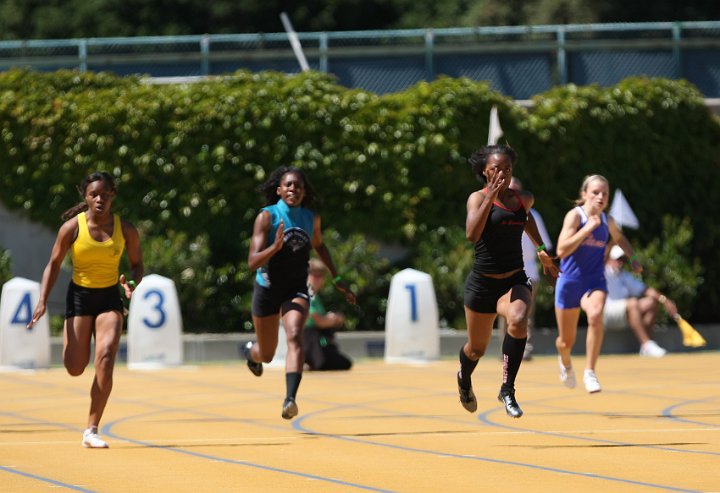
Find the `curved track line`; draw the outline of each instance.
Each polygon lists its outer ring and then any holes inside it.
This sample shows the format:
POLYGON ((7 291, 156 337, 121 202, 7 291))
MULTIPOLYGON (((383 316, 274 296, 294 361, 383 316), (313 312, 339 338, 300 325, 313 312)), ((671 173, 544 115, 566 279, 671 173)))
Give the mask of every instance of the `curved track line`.
POLYGON ((32 479, 68 489, 88 493, 97 493, 93 490, 90 490, 82 487, 65 483, 49 478, 40 476, 30 473, 25 472, 14 468, 4 466, 0 466, 0 471, 3 471, 32 479))
MULTIPOLYGON (((334 439, 353 442, 416 453, 426 454, 443 457, 469 460, 513 466, 542 471, 565 474, 593 479, 597 479, 670 491, 689 493, 703 493, 699 490, 689 489, 651 483, 593 473, 586 473, 527 463, 497 459, 489 457, 472 456, 438 451, 384 443, 359 438, 320 432, 314 430, 303 425, 306 420, 330 410, 330 409, 302 415, 292 423, 294 428, 302 432, 334 439)), ((494 409, 483 413, 483 415, 498 411, 494 409)), ((342 405, 337 408, 346 408, 354 406, 342 405)))
MULTIPOLYGON (((348 482, 327 477, 260 464, 247 461, 235 460, 192 451, 185 450, 177 447, 171 447, 161 446, 162 450, 178 453, 212 461, 236 465, 295 476, 329 483, 351 488, 382 493, 392 493, 392 490, 388 490, 355 483, 348 482)), ((107 424, 102 427, 102 433, 108 436, 148 448, 161 448, 153 443, 121 436, 112 432, 112 427, 120 423, 150 414, 157 414, 164 411, 157 411, 157 412, 141 414, 120 419, 107 424)))

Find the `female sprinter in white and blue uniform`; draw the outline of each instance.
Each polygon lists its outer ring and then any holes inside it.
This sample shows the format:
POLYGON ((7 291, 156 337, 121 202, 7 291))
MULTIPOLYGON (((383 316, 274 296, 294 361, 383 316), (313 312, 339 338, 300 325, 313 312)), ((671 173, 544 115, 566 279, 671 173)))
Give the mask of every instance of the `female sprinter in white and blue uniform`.
MULTIPOLYGON (((561 261, 560 267, 561 273, 555 286, 555 310, 559 333, 556 344, 559 355, 560 379, 568 388, 574 388, 576 384, 571 362, 571 351, 576 339, 578 322, 581 308, 586 312, 588 324, 586 347, 586 365, 583 378, 586 389, 589 393, 599 392, 601 387, 595 374, 595 369, 604 335, 603 312, 607 291, 604 269, 606 250, 610 236, 632 258, 632 248, 614 221, 603 212, 608 205, 609 195, 609 183, 602 175, 589 175, 584 180, 575 207, 566 214, 557 244, 557 254, 561 261)), ((635 260, 632 267, 637 273, 642 269, 635 260)))
POLYGON ((503 363, 503 379, 498 397, 510 417, 519 418, 523 413, 515 398, 514 383, 521 364, 527 337, 528 314, 531 302, 531 284, 523 269, 523 260, 521 242, 522 234, 525 230, 537 248, 539 258, 546 273, 557 276, 557 269, 545 249, 533 218, 527 214, 535 199, 529 192, 519 193, 509 188, 516 156, 515 150, 506 145, 491 145, 477 151, 468 159, 478 180, 487 182, 487 187, 472 193, 467 201, 466 237, 475 244, 474 262, 465 284, 464 304, 469 339, 459 352, 460 367, 457 378, 460 402, 467 411, 474 412, 477 408, 477 401, 472 389, 471 376, 480 357, 484 355, 491 337, 493 324, 498 314, 504 316, 508 323, 507 332, 502 343, 503 363))
POLYGON ((356 298, 338 275, 330 254, 322 239, 320 215, 312 210, 316 196, 313 188, 302 171, 295 168, 282 167, 275 170, 259 189, 265 196, 267 205, 263 207, 255 220, 248 258, 248 265, 251 270, 256 270, 252 308, 252 315, 257 341, 244 346, 243 351, 249 368, 255 376, 262 375, 262 363, 272 361, 278 342, 278 328, 280 317, 287 336, 288 349, 286 359, 286 393, 281 415, 285 419, 291 419, 298 414, 296 397, 302 375, 304 357, 302 344, 304 326, 308 316, 309 302, 307 279, 310 250, 314 248, 320 258, 330 271, 336 287, 343 292, 349 302, 354 303, 356 298))

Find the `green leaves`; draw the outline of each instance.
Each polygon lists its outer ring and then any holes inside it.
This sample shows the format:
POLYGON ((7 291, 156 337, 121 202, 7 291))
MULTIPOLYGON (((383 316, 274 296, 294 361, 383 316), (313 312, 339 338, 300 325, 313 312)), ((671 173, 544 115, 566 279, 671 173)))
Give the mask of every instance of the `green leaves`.
MULTIPOLYGON (((201 277, 213 290, 213 329, 230 331, 233 319, 248 316, 251 275, 244 268, 252 225, 262 200, 254 189, 280 164, 305 168, 320 195, 323 224, 346 239, 357 233, 384 243, 403 246, 422 257, 407 259, 430 269, 436 243, 450 241, 439 229, 464 228, 466 196, 479 187, 465 159, 487 139, 490 108, 497 105, 504 137, 520 154, 514 172, 536 196, 536 206, 554 237, 586 173, 607 175, 613 188, 621 188, 642 222, 633 239, 646 244, 663 232, 662 216, 689 217, 704 231, 690 242, 688 258, 705 258, 706 281, 698 293, 718 304, 718 295, 706 286, 720 280, 720 260, 713 252, 720 235, 710 204, 720 203, 720 189, 703 185, 719 181, 720 129, 696 89, 686 82, 644 78, 627 79, 611 88, 562 86, 537 96, 530 111, 492 91, 487 83, 443 77, 411 87, 404 92, 380 96, 341 87, 330 76, 312 72, 291 76, 275 72, 244 72, 192 84, 150 85, 137 78, 66 71, 45 74, 13 69, 0 75, 0 198, 8 207, 25 209, 33 219, 56 229, 60 214, 79 200, 75 187, 91 170, 104 169, 118 178, 117 211, 132 222, 145 224, 144 245, 158 235, 186 245, 190 238, 203 238, 210 277, 201 277)), ((467 267, 458 256, 471 255, 470 244, 458 249, 452 241, 452 272, 467 267)), ((156 265, 148 264, 148 271, 173 265, 168 257, 158 256, 156 265)), ((443 278, 449 273, 439 267, 431 273, 443 278)), ((367 291, 366 295, 381 299, 383 292, 367 291)), ((450 297, 451 285, 442 288, 450 297)))

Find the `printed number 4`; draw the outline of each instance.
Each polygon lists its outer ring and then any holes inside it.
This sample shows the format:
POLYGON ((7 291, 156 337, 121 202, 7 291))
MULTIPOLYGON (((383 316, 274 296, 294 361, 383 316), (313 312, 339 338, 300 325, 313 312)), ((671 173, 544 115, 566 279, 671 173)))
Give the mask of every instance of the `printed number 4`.
POLYGON ((31 293, 27 291, 23 296, 11 321, 11 324, 20 324, 26 326, 29 324, 32 318, 32 312, 31 293))
POLYGON ((416 289, 416 285, 412 284, 408 284, 404 287, 409 291, 410 297, 411 322, 416 322, 418 318, 417 311, 417 302, 416 289))

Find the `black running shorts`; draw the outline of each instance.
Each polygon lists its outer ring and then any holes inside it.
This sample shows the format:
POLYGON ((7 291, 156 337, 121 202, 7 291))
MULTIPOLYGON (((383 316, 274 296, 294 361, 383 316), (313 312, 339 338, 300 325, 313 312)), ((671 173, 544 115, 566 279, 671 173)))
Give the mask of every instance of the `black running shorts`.
POLYGON ((65 319, 77 316, 96 316, 102 313, 113 311, 117 311, 123 314, 124 309, 118 286, 114 285, 106 288, 89 288, 78 286, 71 281, 67 290, 65 319))
POLYGON ((532 291, 532 282, 522 269, 515 274, 507 278, 501 279, 497 279, 484 276, 471 271, 466 279, 464 297, 464 305, 474 311, 480 313, 496 313, 498 299, 511 290, 514 286, 521 285, 525 286, 532 291))
POLYGON ((302 284, 288 285, 284 286, 275 284, 270 287, 264 287, 255 282, 254 286, 252 306, 252 314, 259 317, 262 317, 279 314, 283 304, 299 297, 309 301, 308 288, 306 284, 302 284))

